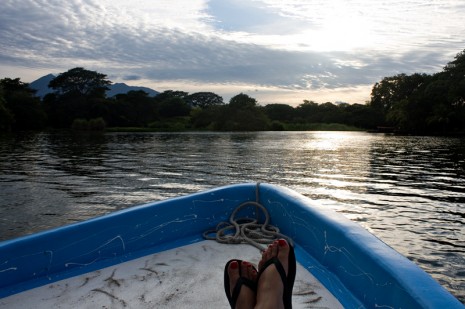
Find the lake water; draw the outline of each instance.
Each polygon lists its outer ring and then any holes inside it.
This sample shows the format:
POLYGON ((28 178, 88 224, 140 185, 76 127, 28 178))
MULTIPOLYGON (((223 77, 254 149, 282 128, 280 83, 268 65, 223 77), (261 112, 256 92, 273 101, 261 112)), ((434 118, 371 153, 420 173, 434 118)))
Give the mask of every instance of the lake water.
POLYGON ((261 132, 257 133, 111 133, 92 135, 75 135, 71 133, 49 133, 0 135, 0 239, 4 240, 79 221, 135 205, 235 183, 248 182, 265 182, 289 187, 343 214, 361 225, 423 268, 465 304, 465 138, 405 137, 355 132, 261 132))

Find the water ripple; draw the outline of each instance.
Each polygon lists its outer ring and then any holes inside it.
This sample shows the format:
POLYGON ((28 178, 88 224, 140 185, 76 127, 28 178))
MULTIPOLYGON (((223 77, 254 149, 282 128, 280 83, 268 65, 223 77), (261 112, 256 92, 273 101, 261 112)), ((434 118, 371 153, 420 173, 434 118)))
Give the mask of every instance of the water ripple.
POLYGON ((191 193, 223 185, 244 182, 267 182, 289 187, 341 213, 360 224, 391 246, 421 266, 461 300, 465 302, 465 209, 465 140, 456 138, 422 137, 404 137, 358 133, 326 132, 266 132, 262 133, 148 133, 135 134, 117 133, 84 136, 64 133, 52 133, 5 135, 0 136, 0 233, 2 240, 90 218, 134 205, 191 193))

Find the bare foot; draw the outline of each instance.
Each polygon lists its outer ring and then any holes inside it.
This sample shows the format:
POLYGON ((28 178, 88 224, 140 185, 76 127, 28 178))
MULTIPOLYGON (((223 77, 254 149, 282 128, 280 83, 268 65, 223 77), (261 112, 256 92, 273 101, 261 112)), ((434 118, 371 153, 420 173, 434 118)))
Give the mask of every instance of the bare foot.
POLYGON ((235 289, 237 284, 239 280, 242 282, 237 299, 235 304, 235 308, 241 309, 245 309, 254 308, 256 301, 255 289, 253 289, 247 284, 251 284, 255 287, 257 276, 257 272, 251 263, 246 261, 232 260, 228 266, 229 283, 231 300, 234 298, 235 289))
POLYGON ((255 308, 264 308, 268 309, 277 308, 286 308, 283 301, 284 289, 284 285, 280 274, 275 263, 266 267, 267 262, 275 258, 277 258, 281 264, 287 278, 289 266, 289 257, 290 248, 288 244, 283 238, 275 241, 263 252, 261 261, 259 263, 259 267, 260 275, 258 279, 257 294, 257 304, 255 308))

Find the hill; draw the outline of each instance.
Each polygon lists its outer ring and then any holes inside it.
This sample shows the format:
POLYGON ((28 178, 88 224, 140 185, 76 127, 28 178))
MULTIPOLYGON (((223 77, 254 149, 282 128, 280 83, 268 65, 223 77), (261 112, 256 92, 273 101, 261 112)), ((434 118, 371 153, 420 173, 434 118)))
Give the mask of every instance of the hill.
POLYGON ((130 91, 142 91, 146 92, 150 96, 155 96, 159 94, 159 92, 147 87, 134 86, 130 86, 124 83, 115 83, 109 86, 110 90, 107 91, 107 97, 111 97, 116 95, 119 94, 124 94, 130 91))

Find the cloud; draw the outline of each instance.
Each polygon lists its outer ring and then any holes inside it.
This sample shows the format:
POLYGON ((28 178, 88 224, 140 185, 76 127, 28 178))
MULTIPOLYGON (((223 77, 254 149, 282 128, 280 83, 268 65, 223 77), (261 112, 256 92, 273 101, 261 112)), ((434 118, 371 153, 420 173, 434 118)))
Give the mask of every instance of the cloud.
POLYGON ((122 76, 122 79, 126 81, 134 81, 141 80, 142 78, 141 76, 137 75, 125 75, 127 76, 122 76))
MULTIPOLYGON (((383 77, 401 73, 436 73, 464 47, 465 32, 460 15, 452 10, 463 10, 465 5, 452 1, 442 5, 427 1, 420 3, 394 1, 388 6, 385 2, 353 1, 350 6, 340 1, 310 1, 296 0, 291 2, 274 0, 252 1, 214 1, 194 0, 190 1, 142 0, 135 3, 117 0, 73 0, 67 1, 25 0, 21 1, 5 0, 0 11, 0 72, 25 67, 42 72, 47 68, 54 74, 77 66, 81 66, 107 74, 115 82, 119 80, 152 82, 152 87, 170 82, 198 88, 203 85, 225 89, 229 86, 235 91, 240 88, 259 89, 258 93, 265 93, 288 96, 292 91, 301 98, 305 93, 346 94, 368 88, 383 77), (441 20, 447 15, 447 23, 441 20)), ((348 100, 342 96, 332 100, 348 100)))
MULTIPOLYGON (((330 79, 337 79, 337 75, 327 73, 336 69, 328 56, 315 53, 279 50, 256 44, 235 42, 224 38, 220 35, 206 35, 198 33, 187 33, 177 29, 169 29, 161 27, 153 27, 147 30, 112 23, 97 7, 89 4, 76 11, 76 5, 63 6, 57 11, 47 6, 35 11, 35 15, 27 17, 30 22, 23 20, 22 27, 10 27, 8 33, 12 48, 2 53, 3 60, 13 62, 41 63, 45 65, 59 64, 63 66, 87 65, 104 70, 111 70, 113 75, 118 74, 124 79, 129 75, 158 80, 193 80, 208 83, 233 83, 238 82, 259 85, 301 89, 312 85, 316 87, 330 83, 330 79), (90 21, 97 17, 101 19, 98 23, 90 21), (43 25, 41 28, 33 27, 35 23, 43 25), (313 81, 309 83, 308 76, 313 76, 313 81), (53 23, 44 23, 44 20, 53 20, 53 23), (65 17, 55 18, 57 14, 65 17)), ((344 70, 338 70, 342 75, 344 70)))

